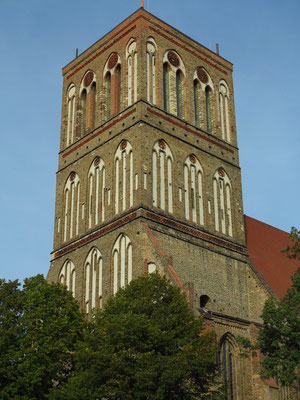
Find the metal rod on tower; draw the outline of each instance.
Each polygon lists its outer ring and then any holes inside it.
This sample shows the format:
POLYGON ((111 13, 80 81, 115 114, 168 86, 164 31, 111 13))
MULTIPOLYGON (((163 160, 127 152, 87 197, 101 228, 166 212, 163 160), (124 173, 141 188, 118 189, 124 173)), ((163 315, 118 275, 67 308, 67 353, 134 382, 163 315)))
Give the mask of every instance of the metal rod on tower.
POLYGON ((216 54, 219 55, 219 45, 220 44, 216 43, 216 54))

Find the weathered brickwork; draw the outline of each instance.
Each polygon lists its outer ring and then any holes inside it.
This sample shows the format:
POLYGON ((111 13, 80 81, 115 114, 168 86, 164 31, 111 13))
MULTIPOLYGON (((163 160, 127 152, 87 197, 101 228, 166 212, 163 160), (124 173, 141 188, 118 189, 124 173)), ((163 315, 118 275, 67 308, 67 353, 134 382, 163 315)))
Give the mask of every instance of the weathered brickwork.
POLYGON ((261 313, 264 302, 272 293, 248 261, 244 229, 242 192, 236 132, 232 75, 232 64, 145 11, 140 9, 74 60, 63 69, 63 91, 61 137, 56 192, 54 246, 47 280, 64 282, 72 290, 82 309, 89 312, 93 306, 100 308, 115 291, 139 275, 155 270, 166 275, 187 294, 191 307, 205 318, 208 328, 213 330, 220 345, 220 363, 226 367, 228 351, 233 358, 231 367, 232 392, 228 398, 236 400, 257 399, 280 399, 280 389, 272 382, 262 382, 259 377, 259 360, 243 360, 238 357, 237 335, 253 338, 261 327, 261 313), (69 260, 75 267, 71 280, 66 266, 69 260), (219 82, 223 82, 222 96, 219 82))

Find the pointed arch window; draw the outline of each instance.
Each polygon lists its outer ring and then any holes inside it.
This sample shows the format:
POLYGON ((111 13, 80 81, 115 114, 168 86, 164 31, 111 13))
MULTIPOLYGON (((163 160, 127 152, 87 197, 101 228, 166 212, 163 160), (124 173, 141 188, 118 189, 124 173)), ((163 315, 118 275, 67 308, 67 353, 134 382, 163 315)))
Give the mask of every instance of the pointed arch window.
POLYGON ((75 85, 72 84, 69 88, 68 90, 67 101, 67 129, 66 146, 68 146, 73 143, 74 139, 75 127, 75 85))
POLYGON ((132 246, 131 242, 129 238, 126 234, 122 233, 118 237, 115 242, 112 252, 113 268, 113 293, 115 294, 120 288, 124 288, 126 284, 130 283, 132 279, 132 246))
POLYGON ((205 91, 205 98, 206 116, 206 128, 207 132, 211 133, 212 131, 212 92, 210 87, 208 86, 206 86, 205 91))
POLYGON ((232 199, 232 193, 231 184, 229 178, 223 169, 219 168, 216 172, 213 179, 214 205, 215 223, 215 227, 216 231, 220 231, 224 234, 231 236, 233 236, 232 219, 232 211, 231 207, 232 199))
POLYGON ((173 50, 168 50, 165 54, 163 58, 163 85, 164 103, 164 107, 165 111, 172 113, 180 118, 184 118, 183 99, 184 94, 183 91, 183 87, 185 72, 185 68, 183 63, 179 55, 173 50))
POLYGON ((221 124, 222 138, 227 141, 230 142, 230 135, 229 114, 229 90, 227 85, 225 81, 221 80, 219 84, 219 100, 220 112, 221 124))
POLYGON ((118 147, 115 156, 115 209, 116 214, 122 211, 129 207, 133 207, 133 153, 131 144, 127 141, 123 140, 118 147))
POLYGON ((147 41, 147 101, 155 105, 156 103, 156 71, 155 73, 156 65, 156 44, 154 39, 150 37, 147 41))
POLYGON ((85 264, 85 307, 87 315, 93 308, 99 307, 102 308, 102 302, 103 280, 103 262, 102 255, 98 248, 94 247, 89 251, 85 264))
POLYGON ((212 102, 213 96, 214 88, 212 80, 209 74, 204 68, 199 66, 196 69, 194 73, 194 102, 195 124, 196 126, 206 130, 207 132, 212 133, 213 129, 213 100, 212 102))
POLYGON ((80 183, 78 175, 73 171, 69 176, 64 188, 64 241, 68 240, 72 238, 76 235, 78 235, 79 229, 79 218, 80 196, 80 183))
POLYGON ((68 290, 72 292, 73 296, 74 297, 75 297, 76 281, 76 274, 75 267, 72 261, 68 260, 66 260, 63 265, 60 271, 59 276, 59 282, 64 285, 66 285, 68 290))
POLYGON ((126 50, 128 69, 128 106, 137 101, 137 65, 138 61, 137 52, 137 48, 136 41, 132 39, 131 39, 128 45, 126 50))
POLYGON ((105 168, 104 161, 100 157, 96 157, 93 162, 89 170, 88 179, 88 221, 89 229, 93 227, 104 221, 105 217, 105 168))
POLYGON ((121 109, 121 59, 117 53, 112 53, 107 61, 104 69, 104 73, 105 91, 106 98, 104 102, 106 106, 106 117, 109 118, 119 113, 121 109))
POLYGON ((193 88, 194 86, 194 104, 195 122, 195 126, 199 128, 200 128, 200 115, 201 117, 200 108, 200 84, 198 80, 196 79, 195 78, 193 88))
POLYGON ((96 77, 93 71, 88 71, 85 75, 82 81, 81 86, 80 92, 81 106, 81 135, 83 135, 91 130, 95 128, 95 119, 96 97, 96 77))
POLYGON ((199 161, 194 155, 191 155, 186 158, 184 165, 184 179, 185 201, 185 218, 201 225, 205 224, 204 223, 203 200, 203 171, 199 161))
POLYGON ((154 144, 152 155, 152 187, 153 205, 169 212, 169 213, 173 213, 173 157, 170 149, 164 140, 160 140, 154 144))

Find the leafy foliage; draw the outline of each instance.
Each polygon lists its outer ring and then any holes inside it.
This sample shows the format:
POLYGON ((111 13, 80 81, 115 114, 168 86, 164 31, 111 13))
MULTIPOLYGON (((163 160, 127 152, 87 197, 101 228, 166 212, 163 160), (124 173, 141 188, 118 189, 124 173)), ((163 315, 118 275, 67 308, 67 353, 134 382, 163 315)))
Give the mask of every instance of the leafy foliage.
POLYGON ((19 289, 19 283, 0 281, 0 349, 1 353, 0 366, 0 399, 5 400, 39 400, 48 399, 52 390, 66 381, 72 372, 73 367, 74 349, 75 343, 82 339, 82 333, 85 322, 76 302, 69 291, 63 286, 59 284, 49 284, 41 275, 25 280, 23 290, 19 289))
POLYGON ((126 288, 121 290, 107 302, 104 311, 95 313, 86 332, 84 340, 79 346, 76 356, 75 373, 67 385, 56 392, 55 399, 90 400, 102 399, 111 400, 184 400, 217 398, 217 391, 210 391, 216 372, 216 347, 211 333, 204 333, 202 320, 194 316, 187 303, 185 296, 165 279, 156 274, 151 274, 132 281, 126 288))

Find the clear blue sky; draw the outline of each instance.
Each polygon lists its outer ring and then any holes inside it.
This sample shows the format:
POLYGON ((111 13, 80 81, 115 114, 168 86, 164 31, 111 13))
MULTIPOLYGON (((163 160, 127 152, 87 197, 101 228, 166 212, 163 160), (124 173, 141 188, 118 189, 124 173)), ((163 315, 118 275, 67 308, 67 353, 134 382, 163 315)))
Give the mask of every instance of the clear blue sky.
MULTIPOLYGON (((2 224, 0 278, 19 279, 48 271, 53 234, 55 183, 59 143, 62 83, 61 68, 74 58, 77 47, 80 53, 141 6, 139 0, 116 0, 112 1, 80 0, 0 0, 0 70, 2 78, 0 87, 1 101, 1 183, 0 206, 2 224)), ((298 166, 300 138, 299 118, 300 114, 300 80, 299 76, 300 54, 299 47, 300 35, 300 0, 253 0, 249 1, 233 0, 187 0, 145 0, 145 8, 149 11, 214 51, 216 42, 220 43, 220 54, 234 64, 234 79, 236 114, 242 173, 244 208, 246 214, 286 231, 293 225, 300 229, 299 204, 300 191, 298 166)))

